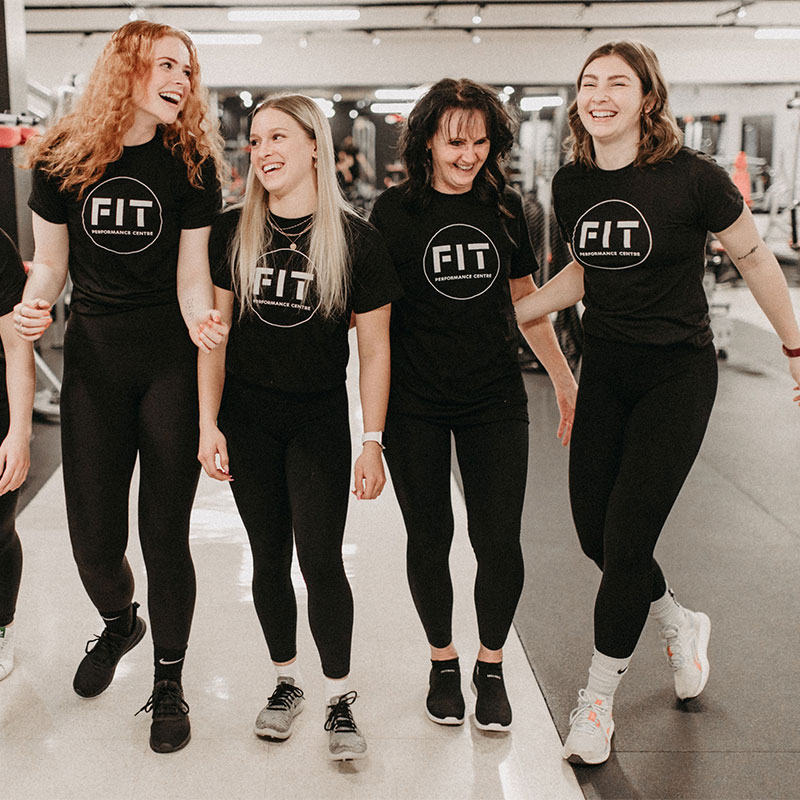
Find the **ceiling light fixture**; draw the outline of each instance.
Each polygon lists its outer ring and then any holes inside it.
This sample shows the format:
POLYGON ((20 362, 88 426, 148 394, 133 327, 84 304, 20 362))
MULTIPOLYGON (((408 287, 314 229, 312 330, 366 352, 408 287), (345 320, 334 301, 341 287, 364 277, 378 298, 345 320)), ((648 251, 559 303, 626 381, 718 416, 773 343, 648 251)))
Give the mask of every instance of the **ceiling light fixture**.
POLYGON ((336 115, 333 102, 326 98, 316 97, 312 99, 322 111, 327 118, 331 118, 336 115))
POLYGON ((376 89, 374 92, 376 99, 386 101, 401 101, 416 102, 430 87, 423 86, 412 88, 390 88, 376 89))
POLYGON ((793 40, 800 39, 800 28, 760 28, 755 31, 754 35, 756 39, 765 40, 793 40))
POLYGON ((526 111, 538 111, 544 108, 557 107, 564 104, 564 99, 560 96, 554 94, 549 96, 528 96, 521 98, 520 103, 521 110, 526 111))
POLYGON ((397 102, 395 103, 374 103, 370 105, 370 111, 373 113, 383 115, 397 114, 406 117, 411 111, 415 104, 410 102, 408 103, 403 103, 397 102))
POLYGON ((476 5, 474 14, 472 18, 472 22, 477 25, 481 24, 482 20, 482 15, 483 5, 479 4, 476 5))

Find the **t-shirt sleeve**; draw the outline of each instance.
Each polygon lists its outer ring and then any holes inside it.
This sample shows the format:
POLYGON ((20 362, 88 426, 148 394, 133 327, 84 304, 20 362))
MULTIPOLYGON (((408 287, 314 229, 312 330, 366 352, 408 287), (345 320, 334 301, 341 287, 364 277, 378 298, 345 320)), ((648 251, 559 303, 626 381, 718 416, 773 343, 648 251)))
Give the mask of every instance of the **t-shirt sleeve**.
POLYGON ((371 224, 362 222, 358 225, 357 234, 361 240, 352 268, 352 307, 356 314, 368 312, 399 299, 402 295, 403 291, 392 260, 382 236, 371 224))
POLYGON ((737 220, 743 209, 743 197, 725 169, 708 156, 698 153, 693 166, 693 181, 699 207, 700 218, 706 230, 713 232, 723 231, 737 220))
POLYGON ((190 185, 187 178, 186 194, 181 210, 180 229, 193 229, 205 227, 212 224, 215 216, 222 206, 220 185, 216 175, 215 165, 212 159, 207 159, 204 163, 201 171, 203 184, 201 188, 190 185))
POLYGON ((32 174, 32 189, 28 201, 28 205, 34 212, 47 221, 56 224, 66 224, 68 220, 67 206, 65 194, 58 189, 55 178, 47 175, 38 167, 34 167, 32 174))
POLYGON ((514 240, 516 245, 511 261, 510 278, 515 279, 531 275, 535 278, 539 270, 539 266, 531 243, 529 231, 522 204, 521 197, 515 192, 508 192, 507 196, 510 209, 514 215, 514 219, 506 221, 508 225, 514 232, 514 240))
POLYGON ((561 237, 565 244, 571 247, 572 241, 572 231, 566 229, 561 211, 560 200, 561 181, 560 176, 560 172, 557 172, 552 181, 552 206, 553 210, 561 237))
POLYGON ((224 212, 218 212, 213 220, 209 242, 209 259, 211 275, 214 285, 229 291, 233 291, 229 254, 229 245, 235 231, 239 216, 236 210, 231 210, 224 212))
POLYGON ((26 277, 24 267, 12 239, 0 228, 0 316, 8 314, 21 299, 26 277))

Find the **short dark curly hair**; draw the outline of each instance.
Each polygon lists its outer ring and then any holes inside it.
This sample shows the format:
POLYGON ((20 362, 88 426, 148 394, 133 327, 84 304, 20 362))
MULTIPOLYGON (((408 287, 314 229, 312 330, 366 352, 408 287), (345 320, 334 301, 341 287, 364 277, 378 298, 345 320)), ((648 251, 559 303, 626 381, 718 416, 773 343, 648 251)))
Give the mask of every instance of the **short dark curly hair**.
POLYGON ((504 163, 512 148, 518 125, 517 118, 506 108, 493 88, 464 78, 460 79, 445 78, 434 84, 416 104, 410 114, 399 141, 399 154, 409 175, 403 186, 407 202, 418 208, 424 208, 432 197, 433 166, 428 143, 438 130, 442 120, 459 111, 480 112, 484 118, 491 149, 485 163, 476 177, 473 185, 478 199, 495 204, 500 213, 511 216, 503 201, 506 183, 504 163))

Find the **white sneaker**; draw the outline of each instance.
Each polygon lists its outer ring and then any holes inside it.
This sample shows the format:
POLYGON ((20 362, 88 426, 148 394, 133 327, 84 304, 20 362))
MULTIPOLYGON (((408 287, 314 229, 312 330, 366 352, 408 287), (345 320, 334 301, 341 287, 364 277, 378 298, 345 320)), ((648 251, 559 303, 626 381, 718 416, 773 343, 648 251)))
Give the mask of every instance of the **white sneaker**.
POLYGON ((5 679, 12 672, 14 665, 14 638, 15 628, 11 625, 0 628, 0 680, 5 679))
POLYGON ((570 731, 564 744, 563 757, 571 763, 582 765, 594 765, 603 763, 609 758, 614 725, 610 708, 605 701, 588 693, 584 688, 578 692, 578 705, 570 714, 570 731))
POLYGON ((686 700, 696 697, 701 693, 707 682, 710 670, 707 652, 711 628, 710 619, 706 614, 685 609, 685 621, 679 625, 666 625, 661 630, 661 635, 667 660, 673 670, 676 694, 679 699, 686 700))

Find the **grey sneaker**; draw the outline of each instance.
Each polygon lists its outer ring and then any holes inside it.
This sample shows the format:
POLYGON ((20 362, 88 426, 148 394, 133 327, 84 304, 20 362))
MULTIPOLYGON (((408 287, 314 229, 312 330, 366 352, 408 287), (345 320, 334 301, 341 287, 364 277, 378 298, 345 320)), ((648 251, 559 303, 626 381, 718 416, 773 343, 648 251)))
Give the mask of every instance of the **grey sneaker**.
POLYGON ((304 703, 303 691, 294 684, 294 679, 289 677, 280 677, 275 689, 258 716, 255 724, 254 731, 257 736, 266 738, 284 740, 290 736, 293 720, 302 711, 304 703))
POLYGON ((354 760, 366 758, 367 744, 357 727, 353 718, 351 707, 358 695, 354 690, 339 696, 332 697, 328 706, 325 728, 329 733, 329 756, 331 760, 338 761, 354 760))

